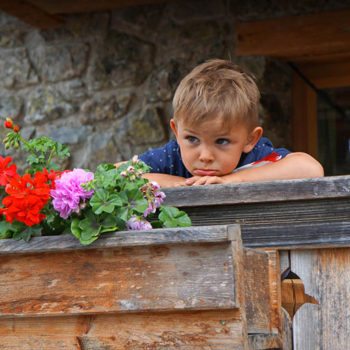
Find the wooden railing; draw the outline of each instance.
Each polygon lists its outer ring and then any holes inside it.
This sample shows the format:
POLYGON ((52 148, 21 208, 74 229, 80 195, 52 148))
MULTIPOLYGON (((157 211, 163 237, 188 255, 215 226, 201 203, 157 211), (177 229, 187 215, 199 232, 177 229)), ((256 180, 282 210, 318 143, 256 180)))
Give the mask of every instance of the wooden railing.
POLYGON ((249 183, 190 187, 185 190, 180 187, 166 190, 166 203, 184 209, 190 216, 194 225, 241 224, 242 238, 244 245, 248 247, 281 248, 303 249, 307 247, 333 247, 346 246, 350 244, 350 176, 335 176, 314 179, 296 180, 288 180, 254 183, 249 183))
POLYGON ((276 253, 279 260, 281 276, 294 279, 282 281, 282 302, 293 316, 293 339, 294 349, 300 350, 319 349, 340 350, 349 349, 350 312, 346 302, 350 299, 350 176, 337 176, 314 179, 277 181, 187 188, 189 189, 176 188, 167 190, 167 203, 180 207, 187 211, 191 217, 194 225, 206 225, 236 223, 241 225, 242 239, 245 246, 261 249, 276 253))
POLYGON ((348 331, 350 327, 350 312, 346 305, 350 295, 350 175, 324 178, 166 189, 166 203, 185 209, 192 218, 194 226, 189 228, 165 229, 146 232, 118 232, 105 235, 88 247, 83 247, 70 235, 33 238, 29 243, 0 239, 0 348, 28 350, 37 349, 206 349, 291 349, 290 319, 282 307, 293 317, 293 345, 296 350, 319 349, 348 349, 348 331))

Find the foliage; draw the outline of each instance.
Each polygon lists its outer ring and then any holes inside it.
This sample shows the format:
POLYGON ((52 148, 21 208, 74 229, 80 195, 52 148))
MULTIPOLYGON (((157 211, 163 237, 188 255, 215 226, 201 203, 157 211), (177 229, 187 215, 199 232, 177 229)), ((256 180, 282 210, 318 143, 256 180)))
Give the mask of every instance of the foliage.
POLYGON ((12 163, 12 157, 0 157, 0 187, 2 204, 0 211, 2 218, 0 222, 0 239, 12 238, 28 241, 34 236, 68 233, 73 234, 83 245, 88 245, 104 234, 121 230, 145 230, 162 227, 169 227, 190 226, 191 222, 187 214, 176 208, 162 205, 165 196, 157 183, 149 181, 141 176, 149 170, 148 166, 135 157, 130 161, 125 163, 118 167, 112 164, 100 164, 94 173, 84 169, 78 169, 59 171, 57 161, 69 157, 69 151, 67 147, 45 136, 38 137, 28 140, 22 138, 19 125, 14 125, 12 120, 7 118, 4 125, 10 130, 4 140, 6 149, 20 150, 27 154, 26 162, 28 166, 23 175, 18 174, 16 165, 12 163))

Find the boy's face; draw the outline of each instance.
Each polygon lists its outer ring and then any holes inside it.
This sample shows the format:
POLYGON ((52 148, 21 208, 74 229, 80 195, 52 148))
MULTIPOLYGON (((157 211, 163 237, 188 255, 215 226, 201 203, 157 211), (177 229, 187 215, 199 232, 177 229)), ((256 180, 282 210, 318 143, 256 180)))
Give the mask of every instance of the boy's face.
POLYGON ((251 151, 262 134, 262 128, 258 127, 249 132, 248 128, 243 123, 238 123, 232 127, 224 127, 221 119, 207 121, 195 126, 186 124, 184 120, 174 121, 172 118, 170 125, 175 135, 180 148, 182 160, 188 171, 194 176, 221 176, 229 174, 236 168, 241 156, 243 152, 247 153, 251 151))

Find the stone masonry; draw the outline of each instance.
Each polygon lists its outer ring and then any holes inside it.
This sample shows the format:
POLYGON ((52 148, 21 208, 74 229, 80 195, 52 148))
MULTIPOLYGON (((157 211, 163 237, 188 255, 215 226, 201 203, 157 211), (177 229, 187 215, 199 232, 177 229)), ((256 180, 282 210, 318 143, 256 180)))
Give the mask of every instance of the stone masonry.
MULTIPOLYGON (((109 12, 64 16, 65 24, 56 30, 39 30, 0 12, 0 116, 2 120, 11 115, 21 125, 25 136, 48 135, 70 147, 72 155, 68 167, 83 167, 94 170, 98 163, 125 160, 148 149, 165 143, 171 136, 168 124, 172 114, 171 102, 174 91, 181 78, 199 63, 211 58, 224 58, 233 60, 254 74, 261 90, 261 121, 267 134, 277 146, 290 146, 291 88, 291 72, 285 63, 261 57, 236 57, 235 52, 234 34, 236 21, 269 18, 311 12, 329 8, 341 8, 345 1, 312 1, 303 2, 271 1, 249 1, 206 0, 202 1, 173 1, 162 4, 132 7, 109 12)), ((1 154, 6 154, 5 150, 0 145, 1 154)), ((1 138, 6 134, 1 127, 1 138)))

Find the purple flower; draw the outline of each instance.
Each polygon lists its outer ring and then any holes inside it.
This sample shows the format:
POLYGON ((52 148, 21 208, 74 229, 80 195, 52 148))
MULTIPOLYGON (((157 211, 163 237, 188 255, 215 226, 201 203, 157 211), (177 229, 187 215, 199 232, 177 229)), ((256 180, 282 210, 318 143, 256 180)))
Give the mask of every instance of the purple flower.
POLYGON ((151 213, 155 213, 157 208, 161 207, 160 206, 163 202, 166 196, 165 196, 164 192, 160 191, 160 187, 158 183, 152 181, 152 182, 147 183, 145 189, 144 188, 145 197, 146 197, 148 201, 148 205, 147 209, 146 209, 143 214, 145 218, 146 217, 151 213))
POLYGON ((128 230, 151 230, 152 228, 151 224, 146 220, 142 218, 135 216, 131 216, 131 217, 127 222, 127 226, 128 230))
POLYGON ((93 190, 88 191, 84 189, 81 185, 90 181, 94 179, 94 174, 91 172, 87 172, 82 169, 75 169, 72 171, 63 173, 61 177, 55 182, 55 189, 50 191, 50 194, 53 199, 52 204, 53 202, 54 209, 59 212, 61 217, 67 219, 72 212, 78 212, 80 208, 80 202, 85 200, 89 198, 93 195, 93 190))

